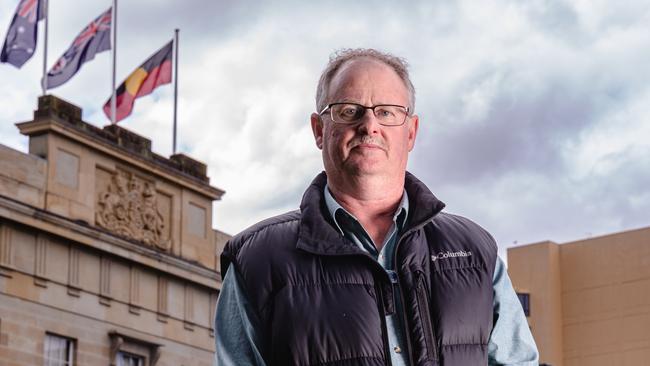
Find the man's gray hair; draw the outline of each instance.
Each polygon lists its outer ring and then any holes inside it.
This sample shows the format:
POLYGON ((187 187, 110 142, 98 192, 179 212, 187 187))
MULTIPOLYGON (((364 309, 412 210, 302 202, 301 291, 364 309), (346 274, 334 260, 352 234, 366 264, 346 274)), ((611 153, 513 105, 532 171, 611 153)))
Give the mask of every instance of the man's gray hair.
POLYGON ((331 81, 341 67, 349 61, 361 58, 369 58, 383 63, 392 68, 402 80, 409 93, 409 112, 413 113, 415 105, 415 90, 408 73, 408 64, 405 59, 373 49, 357 48, 355 49, 340 49, 331 54, 327 65, 321 74, 317 88, 316 97, 316 106, 318 112, 322 111, 327 105, 327 99, 329 92, 329 88, 331 81))

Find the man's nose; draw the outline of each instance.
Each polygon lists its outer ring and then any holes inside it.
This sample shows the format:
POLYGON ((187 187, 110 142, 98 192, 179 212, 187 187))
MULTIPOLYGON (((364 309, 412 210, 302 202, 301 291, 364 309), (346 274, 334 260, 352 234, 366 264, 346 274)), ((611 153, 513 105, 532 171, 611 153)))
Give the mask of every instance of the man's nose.
POLYGON ((379 129, 381 125, 379 122, 372 109, 366 109, 364 114, 359 120, 357 126, 357 130, 365 134, 369 134, 378 133, 379 129))

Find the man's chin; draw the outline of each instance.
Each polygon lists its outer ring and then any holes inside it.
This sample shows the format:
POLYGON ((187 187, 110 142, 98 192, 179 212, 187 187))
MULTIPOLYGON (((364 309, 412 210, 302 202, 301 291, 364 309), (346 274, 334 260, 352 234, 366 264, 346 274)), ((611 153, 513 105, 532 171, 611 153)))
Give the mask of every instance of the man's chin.
POLYGON ((357 176, 361 176, 380 175, 386 171, 385 162, 375 161, 369 161, 367 158, 362 161, 356 161, 348 162, 351 164, 346 164, 346 171, 353 174, 357 176))

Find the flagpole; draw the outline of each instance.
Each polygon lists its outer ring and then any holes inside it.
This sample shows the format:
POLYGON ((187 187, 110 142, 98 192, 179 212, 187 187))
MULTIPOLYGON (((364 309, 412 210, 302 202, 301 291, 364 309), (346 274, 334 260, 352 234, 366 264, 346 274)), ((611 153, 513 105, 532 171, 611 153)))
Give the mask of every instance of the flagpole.
POLYGON ((179 34, 179 30, 180 29, 176 28, 174 38, 174 54, 173 58, 174 64, 174 97, 173 120, 173 154, 176 154, 177 128, 177 105, 178 83, 178 50, 179 34))
POLYGON ((117 45, 117 0, 113 0, 112 13, 111 27, 112 39, 112 83, 111 106, 111 123, 116 125, 116 67, 117 45))
MULTIPOLYGON (((49 0, 42 1, 45 5, 44 28, 44 41, 43 64, 43 75, 41 85, 42 83, 42 96, 46 95, 47 89, 47 62, 48 40, 48 34, 49 12, 49 0)), ((37 23, 38 21, 38 11, 37 13, 37 23)))

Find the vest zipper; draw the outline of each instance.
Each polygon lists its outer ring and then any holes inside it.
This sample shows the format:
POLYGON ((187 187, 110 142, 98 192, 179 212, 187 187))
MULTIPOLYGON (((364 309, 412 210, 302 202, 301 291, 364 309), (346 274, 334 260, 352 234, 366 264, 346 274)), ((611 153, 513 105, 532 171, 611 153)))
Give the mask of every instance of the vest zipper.
MULTIPOLYGON (((394 264, 393 268, 398 274, 398 290, 402 306, 406 304, 404 295, 403 294, 402 287, 399 283, 398 251, 400 245, 404 237, 405 237, 413 231, 415 231, 415 227, 405 233, 399 237, 398 241, 395 247, 394 256, 394 264)), ((409 360, 408 360, 410 365, 413 365, 414 359, 414 354, 411 341, 411 337, 410 333, 408 329, 408 320, 405 313, 404 309, 401 310, 401 316, 403 327, 405 331, 405 336, 407 345, 407 349, 409 360)))
MULTIPOLYGON (((405 237, 416 231, 420 229, 430 222, 434 218, 432 218, 411 228, 402 234, 399 237, 395 247, 394 256, 394 264, 393 268, 398 274, 399 279, 398 252, 400 245, 405 237)), ((411 338, 410 332, 406 328, 405 335, 409 358, 409 364, 413 366, 414 354, 411 338)), ((398 290, 401 301, 402 304, 406 304, 405 299, 402 288, 398 281, 398 290)), ((406 317, 405 311, 401 311, 402 324, 408 329, 408 320, 406 317)))
POLYGON ((384 354, 385 352, 384 361, 385 366, 391 366, 390 356, 391 356, 390 352, 390 348, 387 331, 386 319, 384 303, 384 299, 383 290, 381 289, 381 285, 376 282, 375 285, 375 290, 378 296, 379 309, 381 321, 382 329, 382 337, 384 348, 384 354))

